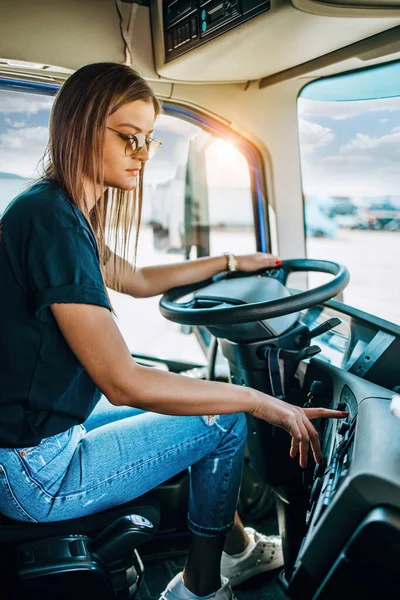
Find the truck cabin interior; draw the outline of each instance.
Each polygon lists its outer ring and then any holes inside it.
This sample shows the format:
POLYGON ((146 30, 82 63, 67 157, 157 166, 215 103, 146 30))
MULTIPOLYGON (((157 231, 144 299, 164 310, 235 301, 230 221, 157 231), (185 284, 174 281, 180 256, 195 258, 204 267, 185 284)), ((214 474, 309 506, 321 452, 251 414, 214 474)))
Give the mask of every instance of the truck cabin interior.
MULTIPOLYGON (((315 467, 311 459, 305 471, 289 457, 290 438, 284 431, 248 415, 248 435, 239 506, 243 523, 282 537, 284 568, 254 577, 234 590, 238 600, 265 599, 315 600, 400 598, 400 379, 398 366, 400 354, 400 166, 400 0, 35 0, 1 0, 0 33, 0 216, 12 198, 37 176, 36 167, 47 145, 50 108, 60 86, 78 67, 95 62, 128 63, 148 81, 164 107, 155 127, 164 144, 145 174, 142 219, 137 259, 139 264, 163 264, 223 253, 272 252, 284 259, 280 267, 253 273, 224 274, 192 286, 172 289, 161 298, 135 299, 110 291, 122 333, 135 359, 142 364, 192 377, 253 387, 296 405, 338 408, 349 413, 345 420, 316 422, 325 463, 315 467)), ((0 516, 0 566, 4 599, 157 599, 169 578, 182 569, 190 539, 186 522, 189 473, 184 472, 128 504, 87 518, 53 523, 22 523, 0 516)))

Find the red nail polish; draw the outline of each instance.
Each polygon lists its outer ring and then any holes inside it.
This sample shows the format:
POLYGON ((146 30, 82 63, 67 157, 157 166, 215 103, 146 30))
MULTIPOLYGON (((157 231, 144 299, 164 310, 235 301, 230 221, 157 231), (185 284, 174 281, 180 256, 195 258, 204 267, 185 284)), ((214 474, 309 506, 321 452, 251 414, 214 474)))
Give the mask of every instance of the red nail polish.
POLYGON ((349 412, 341 411, 341 414, 344 416, 348 416, 349 414, 349 412))
POLYGON ((276 263, 276 265, 278 265, 282 264, 282 260, 277 260, 276 263))

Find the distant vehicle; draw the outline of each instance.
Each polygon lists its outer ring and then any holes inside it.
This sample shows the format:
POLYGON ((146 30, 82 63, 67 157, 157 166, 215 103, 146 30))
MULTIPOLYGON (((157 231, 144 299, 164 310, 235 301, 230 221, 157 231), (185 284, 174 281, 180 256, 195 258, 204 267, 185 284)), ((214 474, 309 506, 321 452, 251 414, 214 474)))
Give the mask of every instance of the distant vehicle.
POLYGON ((383 202, 381 203, 374 203, 369 206, 364 213, 364 217, 368 224, 368 228, 377 230, 388 229, 398 229, 400 225, 400 209, 389 202, 383 202))
POLYGON ((396 231, 400 230, 400 207, 397 207, 388 201, 377 202, 373 202, 366 206, 360 206, 353 203, 349 197, 335 197, 323 202, 318 200, 320 208, 328 218, 333 220, 339 227, 351 229, 370 230, 392 230, 396 231))
POLYGON ((336 222, 325 213, 324 206, 318 197, 314 196, 310 196, 306 198, 305 205, 305 219, 306 235, 309 237, 327 237, 334 238, 338 226, 336 222))
POLYGON ((352 203, 350 197, 333 197, 327 202, 323 204, 323 209, 326 215, 330 218, 355 216, 358 211, 358 207, 352 203))
POLYGON ((364 218, 364 214, 358 209, 355 213, 347 215, 338 215, 335 220, 338 226, 342 228, 353 229, 359 229, 364 230, 368 229, 368 221, 364 218))

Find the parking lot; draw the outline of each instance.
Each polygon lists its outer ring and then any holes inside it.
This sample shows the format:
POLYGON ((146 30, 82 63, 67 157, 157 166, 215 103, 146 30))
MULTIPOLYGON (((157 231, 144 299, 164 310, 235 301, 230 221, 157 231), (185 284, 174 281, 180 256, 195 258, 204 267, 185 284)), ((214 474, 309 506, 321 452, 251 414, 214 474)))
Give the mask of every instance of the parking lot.
MULTIPOLYGON (((346 265, 350 272, 351 280, 349 285, 344 292, 344 302, 400 325, 400 233, 384 231, 362 231, 343 229, 339 229, 335 238, 310 238, 307 244, 309 257, 329 259, 346 265)), ((319 280, 318 275, 310 274, 310 284, 319 280)))

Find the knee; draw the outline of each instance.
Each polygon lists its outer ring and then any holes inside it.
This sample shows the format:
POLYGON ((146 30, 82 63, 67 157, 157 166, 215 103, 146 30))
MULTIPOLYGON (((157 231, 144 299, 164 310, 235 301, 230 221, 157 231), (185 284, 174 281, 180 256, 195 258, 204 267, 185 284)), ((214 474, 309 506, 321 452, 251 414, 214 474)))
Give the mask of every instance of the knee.
POLYGON ((247 437, 247 421, 246 414, 244 413, 238 413, 235 415, 236 419, 234 427, 235 427, 235 433, 237 434, 241 441, 245 441, 247 437))
POLYGON ((247 421, 245 413, 233 413, 235 414, 222 415, 218 418, 218 422, 222 428, 234 434, 238 438, 238 442, 243 443, 245 442, 247 435, 247 421))

